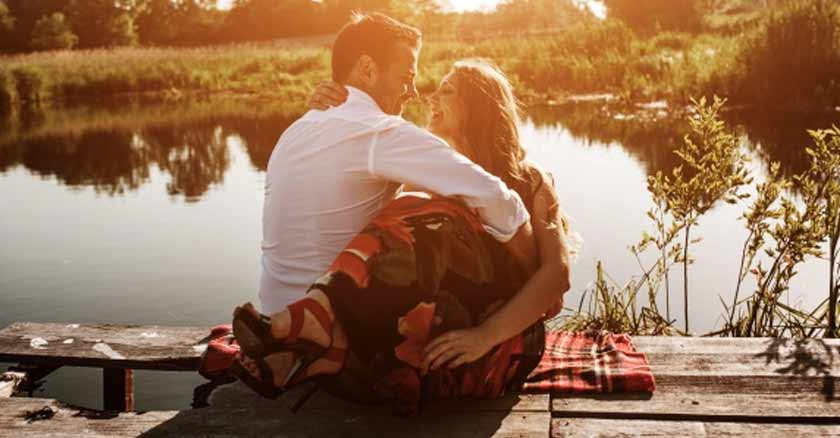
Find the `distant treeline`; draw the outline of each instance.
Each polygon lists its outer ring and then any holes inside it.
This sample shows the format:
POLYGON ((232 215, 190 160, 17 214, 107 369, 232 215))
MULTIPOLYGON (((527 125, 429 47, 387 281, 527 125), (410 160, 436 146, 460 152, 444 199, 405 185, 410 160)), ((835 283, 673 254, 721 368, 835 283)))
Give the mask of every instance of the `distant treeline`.
POLYGON ((556 29, 568 23, 578 21, 588 14, 575 0, 510 0, 504 3, 492 14, 447 14, 436 0, 236 0, 230 10, 218 10, 217 0, 0 0, 0 52, 19 53, 39 50, 128 46, 198 46, 334 33, 345 23, 352 11, 379 11, 420 27, 427 33, 440 33, 473 35, 477 31, 503 32, 510 30, 556 29))
MULTIPOLYGON (((480 57, 492 59, 511 77, 520 98, 528 103, 560 99, 571 94, 612 93, 625 102, 666 101, 687 104, 692 96, 726 96, 731 103, 771 108, 840 107, 840 0, 680 0, 678 8, 669 0, 605 0, 610 14, 606 20, 595 19, 572 0, 517 0, 502 4, 495 13, 447 14, 398 8, 412 3, 391 1, 382 6, 390 14, 415 23, 430 35, 421 55, 418 89, 430 93, 457 58, 480 57)), ((36 20, 35 28, 54 31, 35 34, 29 41, 0 37, 0 43, 19 42, 16 51, 50 47, 48 43, 60 40, 82 47, 140 45, 148 47, 55 52, 5 57, 0 61, 0 111, 57 99, 137 93, 179 95, 189 92, 268 96, 302 102, 317 82, 329 77, 329 35, 312 38, 278 38, 270 43, 209 46, 211 37, 226 42, 272 39, 283 32, 303 32, 303 27, 259 28, 256 23, 284 23, 280 18, 266 19, 253 8, 291 4, 290 0, 239 0, 228 13, 190 1, 156 0, 175 9, 198 7, 202 13, 177 15, 178 20, 199 20, 203 13, 215 18, 206 26, 171 25, 181 36, 170 40, 149 30, 167 28, 165 19, 152 20, 147 16, 127 17, 129 8, 105 21, 67 8, 36 20), (241 34, 217 30, 250 20, 254 24, 234 26, 241 34), (168 45, 209 45, 199 48, 156 48, 168 45), (76 35, 73 20, 88 23, 76 35), (60 33, 49 23, 60 23, 70 29, 60 33), (110 29, 109 40, 93 29, 110 29), (202 28, 211 36, 200 38, 202 28)), ((335 6, 361 3, 324 0, 320 3, 296 0, 313 11, 312 33, 322 33, 328 11, 335 11, 333 26, 341 26, 335 6)), ((80 6, 94 0, 25 0, 28 14, 41 4, 80 6)), ((148 12, 155 0, 135 0, 134 7, 148 12)), ((12 22, 16 33, 25 27, 17 18, 12 22)), ((4 0, 19 9, 24 0, 4 0)), ((305 14, 286 15, 302 22, 305 14)), ((0 23, 12 23, 10 11, 0 23)))

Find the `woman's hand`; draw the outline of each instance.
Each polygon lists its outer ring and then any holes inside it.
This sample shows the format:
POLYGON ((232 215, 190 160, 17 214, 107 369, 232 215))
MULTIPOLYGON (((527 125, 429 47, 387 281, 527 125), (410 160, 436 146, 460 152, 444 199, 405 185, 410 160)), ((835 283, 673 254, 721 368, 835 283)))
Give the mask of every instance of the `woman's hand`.
POLYGON ((325 110, 342 104, 346 101, 348 94, 347 89, 338 83, 331 81, 324 81, 316 88, 306 104, 310 109, 319 110, 325 110))
POLYGON ((430 342, 425 349, 425 354, 422 365, 422 373, 436 369, 448 363, 448 368, 455 368, 463 364, 474 362, 491 350, 495 345, 491 339, 478 327, 449 331, 437 337, 430 342))

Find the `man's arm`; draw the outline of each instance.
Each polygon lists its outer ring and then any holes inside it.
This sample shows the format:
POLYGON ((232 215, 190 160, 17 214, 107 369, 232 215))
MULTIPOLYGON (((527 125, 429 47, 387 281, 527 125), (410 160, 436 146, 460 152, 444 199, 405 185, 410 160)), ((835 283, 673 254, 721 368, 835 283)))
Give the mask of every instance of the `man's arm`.
POLYGON ((459 197, 470 207, 476 209, 488 233, 501 242, 509 242, 522 226, 528 224, 529 214, 517 193, 509 188, 497 177, 489 173, 447 145, 443 140, 408 122, 398 122, 394 128, 382 130, 370 146, 367 169, 374 175, 446 196, 459 197))

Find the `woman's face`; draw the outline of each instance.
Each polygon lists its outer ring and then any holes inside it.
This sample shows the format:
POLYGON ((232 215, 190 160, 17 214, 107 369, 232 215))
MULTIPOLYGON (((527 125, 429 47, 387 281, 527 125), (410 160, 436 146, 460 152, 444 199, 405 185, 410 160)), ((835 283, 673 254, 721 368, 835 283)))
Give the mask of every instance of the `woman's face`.
POLYGON ((429 125, 429 130, 434 134, 444 138, 451 139, 459 137, 462 124, 465 117, 465 110, 464 105, 459 96, 453 73, 449 73, 441 82, 437 90, 433 93, 429 99, 431 114, 429 125))

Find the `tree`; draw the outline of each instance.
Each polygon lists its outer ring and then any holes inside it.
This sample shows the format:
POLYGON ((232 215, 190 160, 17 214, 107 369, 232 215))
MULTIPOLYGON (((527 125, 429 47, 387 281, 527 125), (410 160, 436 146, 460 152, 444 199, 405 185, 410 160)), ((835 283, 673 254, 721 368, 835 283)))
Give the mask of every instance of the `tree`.
POLYGON ((121 13, 112 18, 108 24, 107 30, 110 37, 109 45, 116 46, 132 46, 138 44, 138 37, 133 17, 127 13, 121 13))
POLYGON ((146 0, 135 20, 140 43, 144 45, 185 45, 208 44, 218 42, 218 32, 228 12, 218 10, 216 0, 146 0))
POLYGON ((609 16, 623 21, 636 32, 647 34, 671 30, 680 31, 696 31, 701 25, 700 0, 604 0, 609 16))
POLYGON ((79 46, 84 47, 105 47, 119 45, 132 45, 137 43, 137 33, 134 21, 136 17, 143 9, 145 5, 145 0, 70 0, 63 9, 69 18, 73 29, 79 37, 79 46))
POLYGON ((426 25, 429 24, 432 18, 441 11, 441 4, 436 0, 391 0, 388 9, 392 17, 408 24, 422 28, 422 30, 427 31, 426 25))
POLYGON ((177 6, 170 0, 148 0, 145 4, 145 8, 138 16, 136 21, 139 39, 141 44, 146 45, 173 45, 177 40, 181 32, 179 28, 179 16, 177 6))
POLYGON ((14 28, 15 24, 15 20, 6 4, 0 1, 0 32, 11 32, 14 28))
MULTIPOLYGON (((225 25, 228 34, 239 40, 261 40, 293 36, 313 35, 324 32, 322 20, 324 10, 326 6, 310 0, 238 0, 227 18, 225 25)), ((347 3, 345 2, 330 2, 334 3, 347 3)))
POLYGON ((36 50, 55 50, 70 49, 78 43, 78 38, 71 30, 69 24, 62 13, 56 12, 38 20, 35 25, 32 33, 31 42, 31 47, 36 50))
POLYGON ((12 47, 11 44, 12 36, 15 26, 15 19, 7 5, 0 0, 0 52, 10 51, 12 47))
POLYGON ((12 29, 4 35, 0 31, 0 45, 5 51, 20 52, 30 50, 31 37, 35 25, 38 20, 55 12, 62 12, 66 4, 66 0, 0 0, 0 3, 4 3, 9 12, 10 17, 14 17, 14 25, 12 29))

